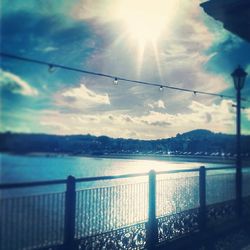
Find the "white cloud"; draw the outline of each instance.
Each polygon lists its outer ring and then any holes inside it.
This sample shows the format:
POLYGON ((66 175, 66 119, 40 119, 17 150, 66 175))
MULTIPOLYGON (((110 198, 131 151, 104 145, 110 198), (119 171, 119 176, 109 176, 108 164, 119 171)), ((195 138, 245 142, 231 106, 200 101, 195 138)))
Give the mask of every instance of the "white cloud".
POLYGON ((54 51, 57 51, 58 49, 58 48, 51 46, 46 47, 41 49, 40 50, 46 53, 54 51))
POLYGON ((165 104, 163 100, 158 100, 158 101, 151 103, 148 104, 149 107, 153 109, 154 108, 158 108, 165 109, 165 107, 166 109, 165 104))
POLYGON ((30 96, 37 96, 38 94, 38 93, 37 89, 34 88, 29 85, 26 81, 22 79, 18 76, 12 73, 0 69, 0 86, 7 89, 13 93, 30 96))
POLYGON ((56 93, 55 97, 55 101, 57 105, 66 110, 68 108, 83 110, 83 108, 89 108, 98 106, 103 105, 110 105, 110 101, 109 97, 107 93, 102 94, 98 94, 95 92, 87 88, 84 84, 80 84, 80 86, 76 87, 69 88, 56 93))
POLYGON ((97 104, 110 104, 108 94, 100 95, 97 94, 93 91, 89 89, 83 84, 81 84, 80 87, 72 88, 67 90, 62 93, 62 96, 67 97, 71 97, 81 101, 86 101, 90 103, 97 104))
POLYGON ((198 128, 209 129, 216 132, 232 133, 234 130, 234 123, 235 115, 231 105, 231 101, 223 100, 218 104, 206 105, 193 101, 189 107, 189 113, 185 113, 169 114, 168 112, 164 112, 149 111, 147 114, 135 116, 129 115, 124 112, 116 111, 97 112, 93 114, 60 113, 59 111, 44 111, 41 117, 40 124, 46 128, 49 126, 52 131, 58 134, 80 134, 107 135, 113 137, 135 138, 146 139, 167 138, 176 135, 177 132, 181 133, 198 128))
POLYGON ((83 84, 81 84, 80 87, 72 88, 67 90, 62 93, 62 96, 66 97, 70 97, 75 98, 81 101, 88 101, 92 103, 101 104, 110 104, 109 98, 107 94, 101 95, 99 95, 89 89, 83 84))
POLYGON ((248 108, 244 110, 244 113, 249 121, 250 121, 250 108, 248 108))

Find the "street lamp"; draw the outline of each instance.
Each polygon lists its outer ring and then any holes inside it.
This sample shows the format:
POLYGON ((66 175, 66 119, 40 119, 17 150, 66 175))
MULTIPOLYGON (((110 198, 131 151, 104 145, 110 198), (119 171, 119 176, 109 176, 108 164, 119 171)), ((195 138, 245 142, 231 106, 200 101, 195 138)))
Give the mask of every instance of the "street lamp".
POLYGON ((241 90, 244 86, 247 74, 240 66, 237 67, 231 75, 233 78, 234 84, 236 91, 237 102, 236 109, 237 107, 236 124, 237 142, 237 146, 236 173, 236 192, 237 212, 239 216, 241 216, 242 206, 242 175, 241 154, 241 90))
POLYGON ((238 68, 234 70, 234 71, 231 75, 233 78, 234 83, 236 90, 241 90, 244 86, 245 81, 247 74, 241 66, 238 66, 238 68))

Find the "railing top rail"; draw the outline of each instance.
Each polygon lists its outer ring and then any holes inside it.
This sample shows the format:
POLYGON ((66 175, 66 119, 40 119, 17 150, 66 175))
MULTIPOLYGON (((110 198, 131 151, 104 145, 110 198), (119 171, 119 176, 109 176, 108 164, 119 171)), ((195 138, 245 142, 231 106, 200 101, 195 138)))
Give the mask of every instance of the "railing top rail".
POLYGON ((210 168, 206 168, 206 171, 211 171, 216 170, 214 171, 219 170, 227 170, 236 169, 236 167, 234 166, 226 166, 224 167, 218 167, 210 168))
MULTIPOLYGON (((58 179, 60 180, 42 181, 32 182, 12 183, 8 183, 0 184, 0 189, 20 188, 31 187, 48 185, 65 184, 67 183, 67 179, 58 179)), ((96 181, 105 180, 120 179, 124 178, 141 177, 146 176, 149 174, 147 173, 140 173, 136 174, 126 174, 122 175, 106 176, 88 177, 80 178, 76 178, 75 181, 78 182, 85 182, 96 181)))
MULTIPOLYGON (((65 184, 67 183, 67 179, 57 179, 59 180, 39 181, 33 182, 13 183, 6 183, 0 184, 0 189, 21 188, 29 187, 42 186, 48 185, 65 184)), ((148 175, 148 171, 147 173, 126 174, 123 175, 105 176, 90 177, 78 178, 75 179, 76 182, 87 182, 94 181, 109 180, 120 179, 138 177, 143 177, 148 175)), ((162 171, 156 172, 157 175, 166 174, 184 173, 193 172, 199 172, 199 168, 192 168, 190 169, 184 169, 172 170, 162 171)), ((235 167, 233 166, 226 166, 224 167, 206 168, 206 171, 219 170, 224 170, 235 169, 235 167)))
POLYGON ((180 173, 195 172, 199 172, 199 168, 192 168, 190 169, 183 169, 175 170, 171 170, 156 172, 156 174, 171 174, 180 173))
POLYGON ((14 183, 8 183, 0 184, 0 189, 19 188, 31 187, 40 186, 51 185, 62 184, 66 184, 67 180, 65 179, 57 179, 59 180, 43 181, 30 182, 14 183))
POLYGON ((126 178, 141 177, 146 176, 148 175, 147 171, 146 173, 129 174, 120 175, 108 176, 89 177, 79 178, 76 179, 76 182, 82 182, 97 181, 104 180, 121 179, 126 178))

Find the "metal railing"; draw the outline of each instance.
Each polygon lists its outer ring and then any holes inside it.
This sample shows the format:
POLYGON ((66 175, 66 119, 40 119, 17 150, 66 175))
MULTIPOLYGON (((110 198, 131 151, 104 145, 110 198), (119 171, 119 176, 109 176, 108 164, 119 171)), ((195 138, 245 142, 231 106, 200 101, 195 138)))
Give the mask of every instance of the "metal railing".
MULTIPOLYGON (((177 238, 197 231, 202 232, 211 227, 237 216, 235 209, 235 168, 218 168, 208 169, 200 168, 159 172, 151 171, 149 173, 81 178, 75 178, 70 176, 65 180, 43 181, 38 182, 7 184, 0 184, 0 192, 9 191, 8 197, 0 194, 0 249, 8 250, 29 249, 140 249, 146 248, 151 249, 159 243, 177 238), (38 194, 28 194, 20 196, 16 190, 24 189, 37 187, 41 189, 38 194), (47 194, 39 194, 45 186, 50 186, 51 192, 47 194), (100 183, 92 187, 85 187, 85 183, 100 183), (57 185, 63 186, 63 190, 53 189, 57 185), (15 191, 15 194, 11 194, 11 190, 15 191)), ((246 171, 243 175, 243 198, 249 202, 250 172, 246 171)))

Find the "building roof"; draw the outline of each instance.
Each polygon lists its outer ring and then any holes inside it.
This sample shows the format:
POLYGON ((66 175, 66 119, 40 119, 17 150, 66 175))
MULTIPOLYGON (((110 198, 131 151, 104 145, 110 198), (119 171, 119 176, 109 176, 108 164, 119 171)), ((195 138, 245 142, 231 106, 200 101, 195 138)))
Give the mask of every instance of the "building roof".
POLYGON ((250 42, 250 0, 211 0, 201 4, 201 6, 207 14, 213 17, 213 18, 222 22, 224 26, 224 28, 237 35, 246 41, 250 42))

